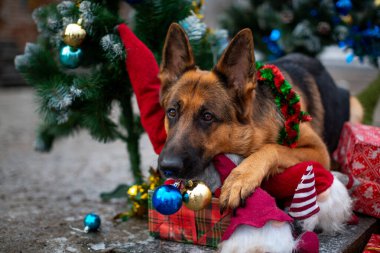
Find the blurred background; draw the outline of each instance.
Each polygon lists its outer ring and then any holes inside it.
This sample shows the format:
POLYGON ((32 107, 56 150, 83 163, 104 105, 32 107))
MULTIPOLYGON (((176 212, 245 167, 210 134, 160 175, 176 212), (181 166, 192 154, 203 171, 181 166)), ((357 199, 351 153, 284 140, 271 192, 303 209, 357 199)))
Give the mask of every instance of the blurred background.
MULTIPOLYGON (((18 1, 4 0, 0 2, 0 41, 1 45, 0 50, 1 63, 2 67, 0 71, 0 87, 19 86, 26 86, 25 82, 17 72, 14 67, 14 57, 23 52, 26 42, 34 42, 38 34, 36 25, 32 17, 32 13, 35 8, 51 3, 58 3, 61 1, 45 0, 22 0, 18 1)), ((263 31, 267 32, 277 24, 270 24, 264 29, 260 29, 260 33, 256 33, 258 23, 251 20, 258 20, 257 15, 253 9, 254 5, 249 2, 260 4, 264 2, 272 3, 272 1, 257 1, 241 0, 237 1, 227 0, 207 0, 203 6, 203 21, 211 28, 227 28, 230 34, 236 33, 236 30, 242 27, 252 27, 255 34, 262 34, 263 31), (239 12, 239 6, 246 11, 239 12), (234 16, 242 14, 240 17, 234 16)), ((359 58, 354 58, 348 65, 347 60, 349 53, 343 51, 338 45, 338 41, 330 41, 330 45, 324 43, 316 49, 319 58, 323 60, 325 64, 336 65, 348 68, 367 67, 369 66, 368 62, 361 64, 359 58)), ((132 22, 133 8, 125 2, 121 2, 119 11, 119 15, 125 20, 132 22)), ((295 13, 287 10, 280 13, 282 18, 289 19, 298 18, 301 20, 294 20, 294 24, 302 20, 306 17, 294 17, 295 13)), ((344 80, 342 74, 333 72, 334 78, 343 85, 353 85, 344 80)), ((307 16, 316 15, 319 7, 303 12, 303 16, 307 16)), ((374 76, 368 73, 363 75, 359 78, 364 78, 363 82, 368 83, 374 76)), ((332 29, 328 24, 319 22, 320 29, 328 31, 332 29)), ((270 11, 265 10, 268 15, 274 17, 270 11)), ((371 68, 373 73, 376 75, 376 68, 371 68)), ((361 9, 365 7, 364 2, 368 5, 368 1, 364 1, 361 9)), ((264 18, 260 16, 262 20, 267 21, 268 17, 264 18)), ((269 21, 277 21, 275 17, 269 21)), ((291 1, 285 1, 283 5, 287 2, 293 2, 291 1)), ((351 16, 347 15, 348 20, 351 16)), ((282 26, 277 25, 278 29, 282 26)), ((303 1, 292 1, 294 2, 301 2, 303 1)), ((359 90, 354 88, 356 92, 359 90)), ((364 15, 367 13, 360 13, 364 15)))

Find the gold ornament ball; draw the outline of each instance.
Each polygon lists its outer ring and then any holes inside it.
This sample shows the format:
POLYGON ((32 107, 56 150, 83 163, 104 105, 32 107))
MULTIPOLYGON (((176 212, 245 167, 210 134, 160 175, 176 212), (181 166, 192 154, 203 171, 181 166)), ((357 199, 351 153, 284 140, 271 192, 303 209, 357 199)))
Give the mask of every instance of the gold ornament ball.
POLYGON ((84 40, 86 35, 86 31, 78 24, 73 23, 68 25, 67 26, 65 30, 63 35, 63 39, 66 44, 71 46, 73 47, 77 47, 82 44, 83 40, 84 40))
POLYGON ((192 210, 197 211, 205 208, 211 202, 212 194, 211 190, 202 182, 195 182, 189 181, 186 187, 186 190, 183 195, 183 200, 186 207, 192 210))
POLYGON ((353 19, 351 15, 347 14, 349 15, 341 16, 340 16, 342 21, 347 24, 351 24, 353 23, 353 19))

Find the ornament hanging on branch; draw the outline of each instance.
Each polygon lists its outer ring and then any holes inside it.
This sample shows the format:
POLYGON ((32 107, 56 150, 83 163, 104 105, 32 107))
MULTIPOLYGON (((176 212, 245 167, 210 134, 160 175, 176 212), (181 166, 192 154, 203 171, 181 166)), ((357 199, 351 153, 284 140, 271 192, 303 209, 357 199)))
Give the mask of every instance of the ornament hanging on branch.
POLYGON ((77 68, 80 64, 83 57, 83 52, 81 48, 79 48, 82 44, 86 36, 86 31, 81 27, 82 22, 82 18, 80 18, 77 23, 73 23, 66 26, 65 30, 62 37, 64 42, 67 46, 62 47, 59 54, 60 63, 67 68, 71 68, 72 69, 77 68))
POLYGON ((77 23, 73 23, 66 26, 63 36, 63 40, 65 43, 66 44, 73 47, 79 47, 82 43, 84 40, 86 36, 86 31, 82 28, 81 23, 82 23, 82 19, 80 18, 77 23))
POLYGON ((317 31, 322 35, 328 35, 331 31, 331 27, 329 23, 322 21, 323 22, 319 22, 317 27, 317 31))
POLYGON ((283 23, 288 24, 292 22, 294 18, 294 13, 290 10, 285 10, 280 13, 280 18, 283 23))
POLYGON ((342 15, 344 16, 348 14, 352 8, 352 5, 351 0, 338 0, 336 3, 337 12, 342 15))
POLYGON ((69 68, 73 69, 78 67, 83 57, 83 53, 82 49, 78 48, 75 48, 68 45, 67 45, 63 47, 62 47, 59 54, 59 58, 62 65, 68 68, 69 68))
POLYGON ((203 12, 203 8, 205 1, 206 0, 193 0, 192 3, 192 7, 193 11, 198 18, 201 19, 204 17, 203 12))
POLYGON ((348 15, 342 16, 340 16, 341 19, 345 24, 350 25, 353 23, 353 19, 351 15, 349 13, 348 15))

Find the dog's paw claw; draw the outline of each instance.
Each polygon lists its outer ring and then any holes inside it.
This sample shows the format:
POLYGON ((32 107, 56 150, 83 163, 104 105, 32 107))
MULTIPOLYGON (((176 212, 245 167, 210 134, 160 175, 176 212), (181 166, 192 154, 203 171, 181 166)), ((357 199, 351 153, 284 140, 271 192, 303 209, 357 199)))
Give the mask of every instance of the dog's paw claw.
POLYGON ((245 198, 241 198, 240 203, 240 207, 244 208, 246 205, 246 199, 245 198))
POLYGON ((239 207, 243 207, 247 204, 245 200, 254 190, 254 189, 260 185, 260 181, 255 177, 250 176, 248 177, 242 173, 236 172, 232 172, 227 178, 224 183, 221 190, 220 201, 220 206, 225 209, 230 209, 232 210, 239 207))

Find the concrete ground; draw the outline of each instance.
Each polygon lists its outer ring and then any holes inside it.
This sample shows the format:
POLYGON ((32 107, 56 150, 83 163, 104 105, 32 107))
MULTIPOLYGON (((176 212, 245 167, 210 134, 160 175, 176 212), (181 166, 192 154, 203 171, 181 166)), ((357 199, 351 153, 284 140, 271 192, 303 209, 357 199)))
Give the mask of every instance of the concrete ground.
MULTIPOLYGON (((97 143, 85 132, 81 132, 71 137, 57 141, 51 153, 44 154, 33 151, 34 133, 38 120, 33 89, 28 88, 0 89, 0 252, 212 252, 213 250, 209 248, 160 241, 149 238, 146 221, 134 219, 120 224, 112 224, 112 217, 117 213, 125 210, 125 201, 100 202, 99 193, 109 191, 120 183, 132 183, 125 146, 120 142, 105 144, 97 143), (83 234, 74 228, 81 228, 84 215, 90 212, 98 213, 102 220, 102 231, 94 234, 83 234)), ((335 80, 341 85, 349 87, 355 94, 376 76, 377 71, 369 67, 340 65, 329 61, 325 61, 335 80)), ((146 136, 141 140, 142 167, 146 172, 150 165, 154 166, 157 159, 146 136)), ((376 124, 380 126, 380 108, 376 113, 376 124)))

